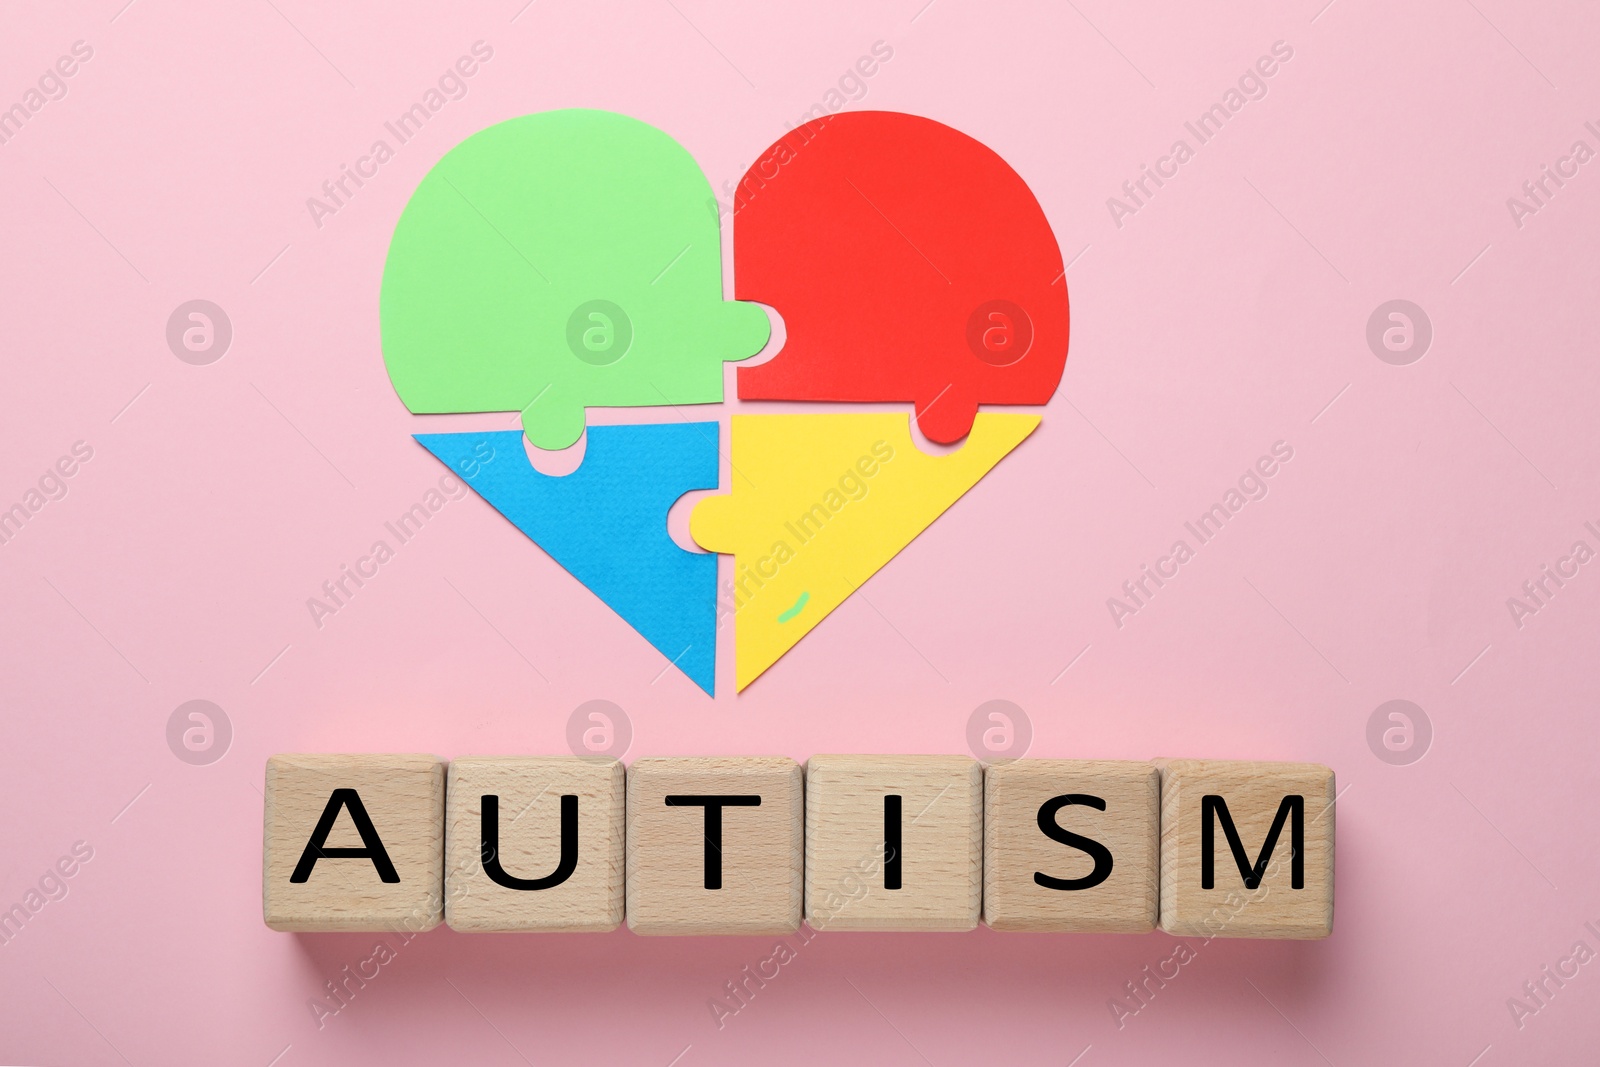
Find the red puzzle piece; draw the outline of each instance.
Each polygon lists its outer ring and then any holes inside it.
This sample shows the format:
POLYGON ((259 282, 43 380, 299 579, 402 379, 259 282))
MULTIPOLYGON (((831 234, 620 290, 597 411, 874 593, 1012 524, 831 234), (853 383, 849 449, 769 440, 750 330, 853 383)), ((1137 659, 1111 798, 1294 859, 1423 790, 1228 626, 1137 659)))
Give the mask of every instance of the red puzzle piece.
POLYGON ((738 370, 738 396, 743 400, 912 401, 921 432, 937 443, 954 443, 969 433, 979 403, 1044 404, 1059 385, 1068 349, 1069 309, 1061 252, 1042 209, 1020 176, 985 145, 936 121, 900 113, 867 111, 827 116, 792 130, 767 150, 742 178, 736 194, 734 228, 736 298, 773 305, 783 318, 788 339, 774 360, 738 370))

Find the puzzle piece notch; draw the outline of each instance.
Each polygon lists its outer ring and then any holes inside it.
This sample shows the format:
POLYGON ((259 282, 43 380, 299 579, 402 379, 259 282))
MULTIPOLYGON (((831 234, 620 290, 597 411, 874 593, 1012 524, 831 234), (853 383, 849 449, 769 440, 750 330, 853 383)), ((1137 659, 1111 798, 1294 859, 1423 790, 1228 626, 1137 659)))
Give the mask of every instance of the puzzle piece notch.
POLYGON ((1033 431, 1041 420, 1034 415, 981 413, 961 449, 941 456, 923 453, 911 439, 908 416, 887 413, 732 417, 731 464, 738 473, 731 493, 704 498, 694 509, 690 522, 691 538, 704 549, 734 556, 733 597, 737 688, 743 690, 936 519, 1033 431))
POLYGON ((715 681, 716 557, 684 550, 667 534, 667 514, 673 503, 690 490, 716 488, 718 472, 718 423, 591 425, 582 464, 572 473, 558 477, 539 473, 530 463, 517 430, 416 435, 417 440, 710 695, 715 681))
POLYGON ((568 447, 582 434, 587 407, 706 403, 723 400, 722 363, 751 357, 766 344, 771 326, 762 307, 723 301, 720 229, 709 184, 689 153, 662 131, 624 115, 592 110, 563 110, 523 116, 484 129, 459 143, 425 175, 396 224, 379 297, 384 360, 401 401, 414 413, 520 411, 530 441, 546 450, 568 447))
POLYGON ((736 193, 734 232, 736 297, 772 305, 784 319, 787 340, 772 360, 737 371, 737 396, 746 400, 912 401, 918 426, 928 439, 946 445, 968 434, 980 403, 1040 405, 1049 401, 1059 383, 1068 349, 1069 305, 1061 253, 1048 221, 1025 181, 997 154, 969 136, 927 118, 869 110, 830 116, 799 126, 774 143, 745 174, 736 193))

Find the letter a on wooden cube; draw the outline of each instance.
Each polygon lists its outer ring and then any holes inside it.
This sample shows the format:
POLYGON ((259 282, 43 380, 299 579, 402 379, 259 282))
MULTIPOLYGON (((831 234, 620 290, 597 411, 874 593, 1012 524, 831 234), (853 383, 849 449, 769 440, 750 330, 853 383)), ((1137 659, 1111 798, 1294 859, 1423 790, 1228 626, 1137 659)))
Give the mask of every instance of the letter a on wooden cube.
POLYGON ((1157 760, 1162 777, 1161 872, 1161 929, 1177 935, 1296 939, 1321 939, 1331 933, 1333 919, 1335 784, 1334 772, 1321 764, 1234 761, 1157 760))
POLYGON ((270 928, 287 931, 423 931, 438 925, 442 916, 445 763, 431 755, 279 755, 271 756, 266 765, 263 891, 264 920, 270 928))
POLYGON ((1147 932, 1155 928, 1158 911, 1159 774, 1155 766, 1146 762, 1024 759, 994 764, 985 769, 984 922, 1001 931, 1147 932))
POLYGON ((465 757, 450 763, 446 827, 446 923, 455 930, 480 932, 530 931, 599 932, 615 929, 623 919, 625 771, 620 761, 607 757, 465 757))
POLYGON ((627 771, 627 844, 626 907, 628 927, 638 934, 786 934, 798 929, 801 911, 803 843, 803 779, 800 765, 785 757, 640 758, 627 771))
POLYGON ((818 755, 807 762, 806 775, 806 919, 817 930, 910 931, 965 931, 978 925, 982 889, 983 811, 982 767, 972 758, 951 756, 818 755))

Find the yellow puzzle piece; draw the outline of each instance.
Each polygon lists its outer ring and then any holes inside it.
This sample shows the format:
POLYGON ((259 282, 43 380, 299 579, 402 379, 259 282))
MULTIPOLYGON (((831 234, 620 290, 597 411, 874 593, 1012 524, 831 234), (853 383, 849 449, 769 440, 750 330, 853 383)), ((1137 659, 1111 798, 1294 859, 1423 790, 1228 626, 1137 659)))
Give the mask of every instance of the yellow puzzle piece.
POLYGON ((691 514, 691 536, 703 549, 735 556, 734 598, 737 689, 745 688, 930 524, 1035 429, 1040 420, 1034 415, 980 413, 963 446, 952 454, 932 455, 920 451, 910 437, 908 415, 892 413, 738 416, 731 419, 732 493, 705 498, 691 514))

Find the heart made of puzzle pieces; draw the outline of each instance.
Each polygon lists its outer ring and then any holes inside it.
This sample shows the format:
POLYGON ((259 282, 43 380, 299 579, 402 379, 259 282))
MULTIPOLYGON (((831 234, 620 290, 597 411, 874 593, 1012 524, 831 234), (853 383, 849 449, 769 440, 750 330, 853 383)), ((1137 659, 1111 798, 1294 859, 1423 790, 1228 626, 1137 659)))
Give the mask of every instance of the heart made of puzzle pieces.
POLYGON ((587 442, 578 471, 554 477, 532 467, 518 431, 416 434, 419 441, 710 695, 714 692, 716 627, 733 617, 737 688, 759 676, 1033 431, 1038 415, 978 413, 979 404, 1044 405, 1059 384, 1067 352, 1069 307, 1060 251, 1042 210, 1022 179, 997 155, 972 138, 931 120, 884 111, 829 115, 792 130, 761 154, 738 185, 732 206, 737 300, 723 300, 718 204, 695 160, 664 132, 608 111, 568 110, 525 116, 482 130, 451 150, 424 178, 395 225, 379 300, 384 361, 400 399, 412 413, 516 412, 531 447, 553 450, 587 442), (765 346, 771 327, 759 300, 783 318, 787 340, 773 359, 737 371, 740 399, 833 402, 911 402, 917 427, 930 441, 962 447, 936 456, 916 447, 908 417, 891 413, 735 416, 730 428, 734 491, 700 501, 690 533, 701 547, 735 557, 719 593, 715 556, 683 550, 666 533, 666 511, 687 491, 716 487, 720 456, 717 422, 587 426, 588 407, 673 406, 722 401, 722 363, 747 359, 765 346))

